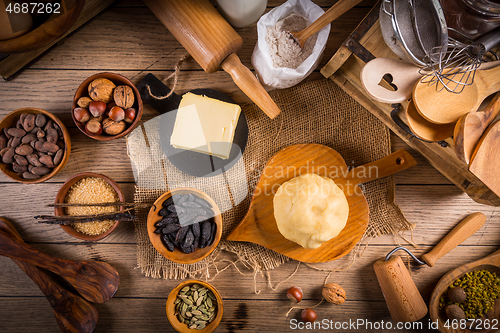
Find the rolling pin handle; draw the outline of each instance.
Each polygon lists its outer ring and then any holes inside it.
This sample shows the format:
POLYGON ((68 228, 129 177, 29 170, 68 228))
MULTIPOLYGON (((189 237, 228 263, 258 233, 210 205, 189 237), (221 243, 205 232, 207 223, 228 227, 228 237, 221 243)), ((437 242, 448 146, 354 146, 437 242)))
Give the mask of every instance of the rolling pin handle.
POLYGON ((274 119, 280 112, 278 107, 266 91, 258 80, 247 67, 242 64, 239 58, 236 54, 232 53, 222 62, 221 66, 223 70, 230 74, 233 80, 240 89, 272 119, 274 119))
POLYGON ((431 268, 435 264, 437 260, 460 244, 472 235, 482 227, 486 221, 486 216, 480 212, 472 213, 464 219, 447 234, 431 251, 422 256, 422 260, 426 262, 431 268))

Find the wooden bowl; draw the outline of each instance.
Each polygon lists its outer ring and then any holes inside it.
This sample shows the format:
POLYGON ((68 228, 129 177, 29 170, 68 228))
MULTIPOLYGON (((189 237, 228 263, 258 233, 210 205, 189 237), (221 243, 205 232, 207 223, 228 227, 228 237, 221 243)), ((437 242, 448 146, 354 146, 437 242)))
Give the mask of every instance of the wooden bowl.
POLYGON ((17 173, 11 170, 9 166, 0 160, 0 169, 5 175, 14 180, 26 184, 31 184, 40 183, 51 178, 59 172, 66 164, 69 158, 71 150, 71 141, 69 133, 64 124, 53 114, 44 110, 36 108, 21 108, 10 113, 0 121, 0 130, 3 134, 3 128, 10 128, 15 126, 19 118, 22 113, 43 114, 52 120, 61 128, 65 144, 64 153, 63 157, 59 165, 50 173, 37 179, 27 180, 17 175, 17 173))
MULTIPOLYGON (((61 0, 61 15, 54 17, 50 16, 46 21, 31 31, 18 37, 6 40, 0 41, 0 52, 5 54, 26 52, 47 46, 56 41, 62 36, 74 25, 84 6, 86 0, 77 0, 73 2, 64 0, 61 0)), ((46 0, 36 2, 43 4, 47 2, 46 0)), ((41 10, 38 6, 36 11, 41 10)), ((30 10, 34 7, 30 6, 30 10)))
POLYGON ((222 231, 222 219, 221 214, 216 204, 208 195, 203 192, 193 188, 179 188, 165 193, 156 200, 148 215, 147 224, 147 228, 150 240, 155 249, 164 257, 174 262, 182 264, 189 264, 197 262, 208 256, 216 247, 221 239, 222 231), (163 218, 158 213, 162 207, 162 203, 173 195, 178 194, 188 194, 190 193, 196 195, 210 203, 215 216, 214 218, 217 228, 215 238, 211 245, 204 248, 199 248, 190 254, 186 254, 176 247, 175 252, 171 252, 162 244, 161 235, 154 233, 155 229, 154 224, 163 218))
POLYGON ((208 283, 198 280, 189 280, 181 283, 171 291, 168 297, 166 304, 166 311, 167 317, 170 323, 176 331, 183 333, 207 333, 211 332, 215 330, 219 324, 222 318, 223 314, 223 302, 218 290, 208 283), (193 329, 189 329, 186 324, 180 322, 175 313, 175 307, 174 303, 180 290, 186 286, 189 286, 193 284, 199 284, 213 292, 217 300, 217 314, 214 320, 202 330, 193 329))
POLYGON ((119 74, 106 72, 102 72, 91 76, 84 81, 78 88, 75 94, 72 106, 72 110, 78 107, 77 102, 80 97, 88 97, 88 85, 94 80, 98 78, 105 78, 111 80, 116 85, 128 85, 133 89, 135 96, 135 101, 133 106, 137 111, 135 119, 131 124, 127 124, 126 130, 116 135, 109 135, 105 133, 99 135, 86 133, 85 125, 77 121, 74 116, 73 112, 71 112, 74 122, 81 132, 90 137, 97 140, 104 141, 116 139, 126 136, 137 127, 142 116, 143 110, 143 103, 139 92, 134 84, 127 78, 119 74))
MULTIPOLYGON (((57 194, 55 199, 55 203, 64 203, 66 195, 69 190, 73 185, 79 181, 84 178, 90 177, 94 177, 103 179, 112 186, 117 193, 120 201, 123 202, 125 201, 124 195, 120 188, 118 184, 110 178, 104 175, 90 172, 83 172, 85 173, 80 173, 72 177, 65 182, 59 190, 57 194)), ((88 241, 97 241, 103 239, 113 232, 117 227, 119 225, 119 221, 116 221, 114 225, 107 231, 101 234, 97 235, 88 235, 77 231, 70 225, 60 225, 63 230, 70 235, 76 238, 88 241)), ((54 210, 56 216, 62 216, 66 215, 63 208, 59 207, 55 207, 54 210)))

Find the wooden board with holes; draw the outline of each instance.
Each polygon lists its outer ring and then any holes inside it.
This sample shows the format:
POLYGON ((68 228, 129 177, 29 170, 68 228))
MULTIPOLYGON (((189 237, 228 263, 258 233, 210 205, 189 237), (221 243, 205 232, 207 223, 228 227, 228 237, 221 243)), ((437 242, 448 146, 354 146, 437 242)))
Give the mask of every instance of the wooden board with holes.
MULTIPOLYGON (((467 165, 458 159, 455 153, 452 138, 437 143, 423 142, 404 129, 408 129, 406 120, 401 119, 393 106, 373 100, 365 91, 360 80, 360 72, 367 62, 377 57, 398 58, 384 42, 378 20, 379 4, 377 4, 348 38, 325 66, 321 69, 321 73, 336 83, 363 106, 380 120, 406 143, 425 157, 430 164, 468 195, 477 202, 490 205, 500 206, 500 197, 488 188, 480 179, 470 172, 467 165)), ((404 110, 406 103, 399 109, 404 110)))

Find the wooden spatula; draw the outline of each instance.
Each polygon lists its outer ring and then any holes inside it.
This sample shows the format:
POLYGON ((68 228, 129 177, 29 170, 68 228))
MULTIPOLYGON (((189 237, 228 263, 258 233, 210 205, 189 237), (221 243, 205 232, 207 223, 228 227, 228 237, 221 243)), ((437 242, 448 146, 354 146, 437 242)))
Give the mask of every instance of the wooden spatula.
POLYGON ((454 130, 454 135, 455 151, 458 158, 469 165, 470 160, 479 141, 485 130, 495 118, 500 110, 500 94, 498 92, 482 112, 471 112, 462 116, 457 123, 454 130))
POLYGON ((500 121, 497 121, 488 128, 479 141, 471 159, 469 170, 476 176, 497 195, 500 196, 500 174, 498 171, 500 167, 500 121))

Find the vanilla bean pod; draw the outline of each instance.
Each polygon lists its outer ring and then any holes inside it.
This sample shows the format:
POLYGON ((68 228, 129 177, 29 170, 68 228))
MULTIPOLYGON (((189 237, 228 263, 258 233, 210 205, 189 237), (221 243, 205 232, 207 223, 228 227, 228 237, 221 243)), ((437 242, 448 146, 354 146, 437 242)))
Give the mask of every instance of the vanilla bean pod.
POLYGON ((129 213, 119 212, 114 213, 110 213, 94 215, 82 215, 78 216, 74 215, 54 216, 49 216, 43 215, 39 216, 35 216, 36 219, 43 219, 38 223, 56 224, 64 224, 81 223, 99 221, 110 220, 121 221, 134 221, 138 219, 135 216, 129 213))
POLYGON ((48 204, 45 206, 50 207, 62 208, 67 207, 90 207, 94 206, 99 207, 109 207, 118 206, 136 208, 148 208, 152 206, 151 204, 142 203, 136 204, 138 203, 113 202, 109 202, 107 203, 97 203, 81 204, 75 203, 71 204, 67 203, 60 203, 48 204))

